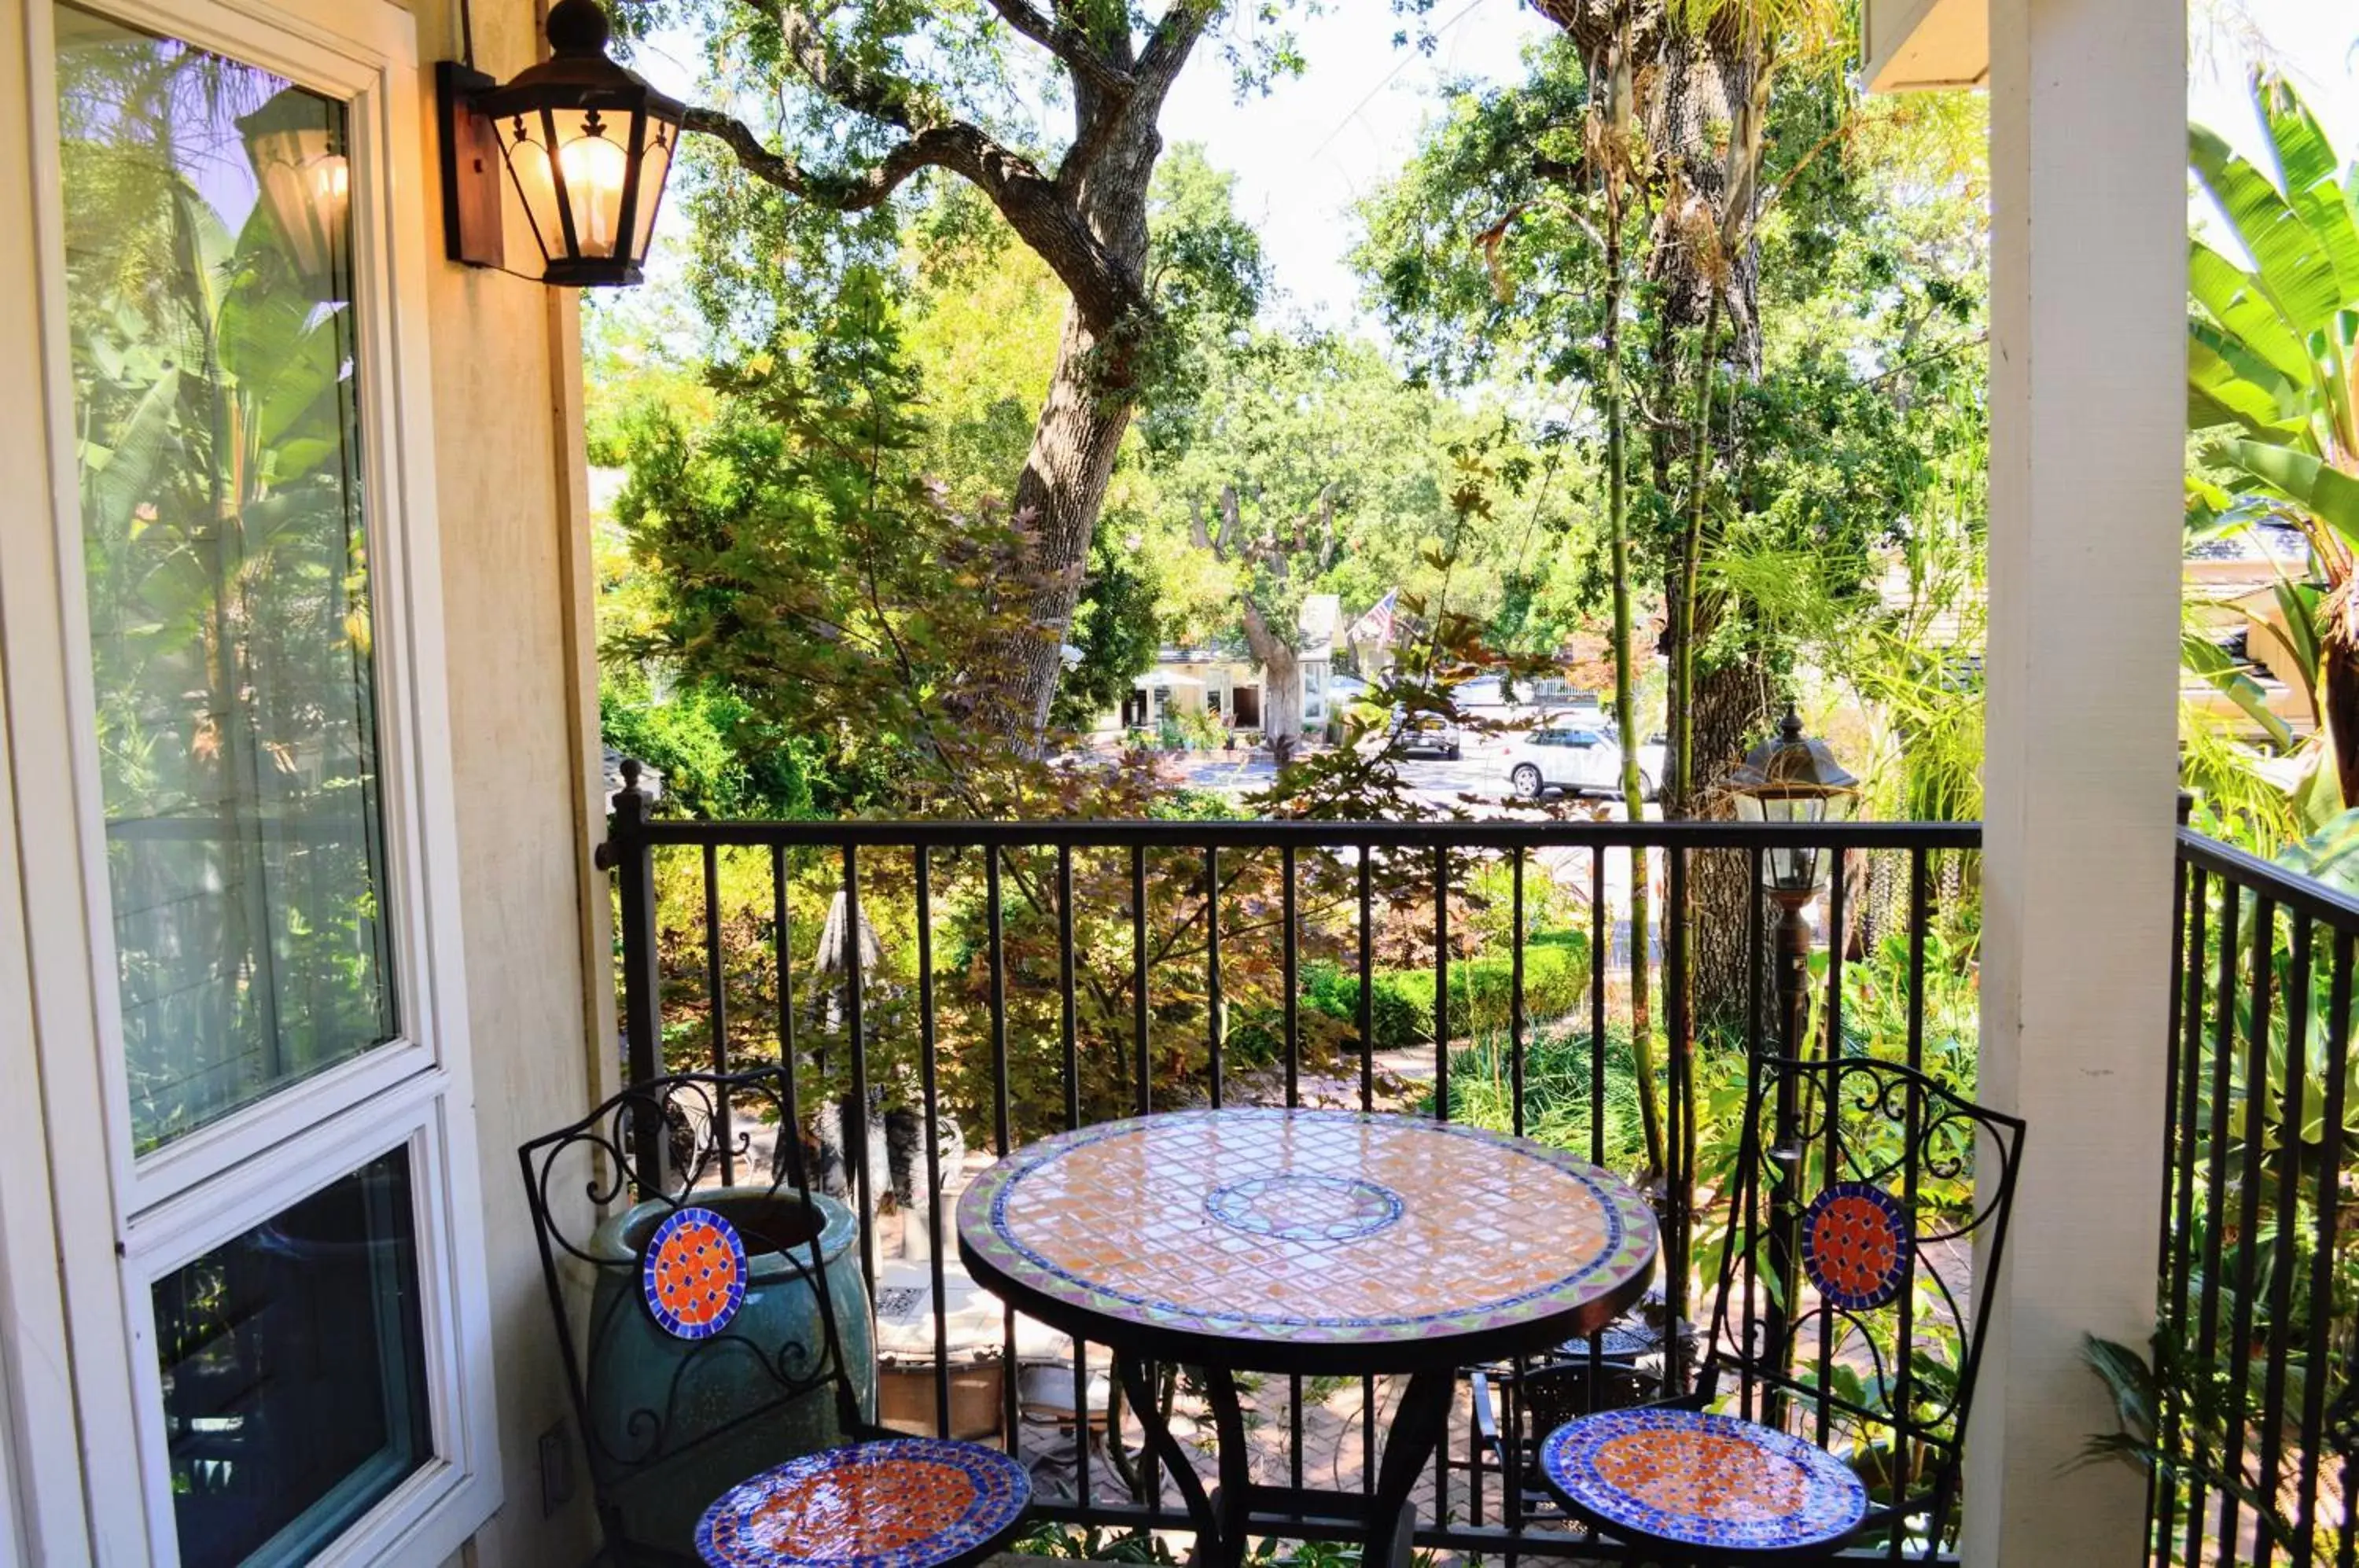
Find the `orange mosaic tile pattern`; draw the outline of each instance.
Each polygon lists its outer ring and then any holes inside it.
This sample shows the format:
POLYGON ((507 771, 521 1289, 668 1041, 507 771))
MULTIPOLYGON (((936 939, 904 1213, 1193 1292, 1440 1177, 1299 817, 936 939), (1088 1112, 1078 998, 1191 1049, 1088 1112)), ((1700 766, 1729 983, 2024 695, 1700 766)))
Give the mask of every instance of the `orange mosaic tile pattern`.
POLYGON ((731 1490, 708 1510, 698 1530, 698 1547, 706 1563, 721 1568, 785 1568, 788 1565, 828 1564, 840 1568, 919 1568, 966 1559, 992 1545, 1018 1521, 1029 1499, 1029 1482, 1021 1466, 1007 1455, 970 1443, 911 1438, 828 1451, 792 1460, 731 1490))
POLYGON ((1867 1496, 1860 1478, 1833 1456, 1789 1434, 1732 1416, 1663 1407, 1640 1407, 1579 1418, 1553 1431, 1542 1443, 1539 1466, 1549 1486, 1577 1511, 1616 1533, 1697 1548, 1759 1552, 1824 1549, 1855 1533, 1866 1516, 1867 1496))
POLYGON ((1908 1282, 1913 1242, 1906 1214, 1891 1193, 1865 1182, 1839 1182, 1828 1186, 1808 1208, 1803 1217, 1803 1255, 1806 1270, 1814 1286, 1833 1304, 1853 1311, 1869 1310, 1893 1301, 1908 1282))
POLYGON ((1618 1492, 1655 1508, 1726 1523, 1754 1522, 1785 1519, 1799 1509, 1807 1493, 1810 1478, 1799 1465, 1735 1438, 1710 1433, 1640 1430, 1602 1444, 1593 1461, 1600 1479, 1618 1492))
POLYGON ((652 1235, 644 1252, 642 1290, 647 1307, 658 1324, 676 1337, 693 1340, 709 1337, 726 1326, 743 1303, 748 1268, 741 1239, 725 1217, 702 1207, 685 1207, 669 1215, 652 1235))
POLYGON ((1652 1213, 1624 1182, 1555 1150, 1475 1129, 1421 1118, 1331 1112, 1240 1109, 1169 1114, 1087 1128, 1022 1149, 973 1183, 960 1207, 961 1235, 994 1266, 1031 1289, 1134 1321, 1212 1333, 1268 1334, 1366 1343, 1493 1326, 1577 1308, 1650 1271, 1657 1245, 1652 1213))

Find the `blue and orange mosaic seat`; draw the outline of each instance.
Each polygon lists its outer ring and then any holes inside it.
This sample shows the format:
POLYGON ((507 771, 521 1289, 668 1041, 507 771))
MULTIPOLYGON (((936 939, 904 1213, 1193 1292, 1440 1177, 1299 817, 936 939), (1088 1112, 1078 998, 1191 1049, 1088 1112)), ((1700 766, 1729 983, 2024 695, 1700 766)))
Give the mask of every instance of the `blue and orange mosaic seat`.
POLYGON ((758 1159, 742 1127, 798 1126, 794 1088, 778 1068, 735 1074, 683 1073, 633 1085, 578 1121, 519 1149, 558 1332, 612 1561, 741 1568, 961 1568, 1000 1548, 1017 1530, 1032 1497, 1027 1472, 1006 1454, 976 1443, 903 1437, 869 1422, 863 1391, 875 1380, 864 1325, 868 1310, 852 1258, 856 1220, 810 1193, 800 1138, 780 1136, 774 1159, 758 1159), (586 1264, 595 1278, 586 1330, 578 1330, 567 1270, 586 1264), (571 1234, 565 1219, 583 1195, 614 1214, 587 1237, 571 1234), (807 1304, 781 1293, 809 1290, 807 1304))
POLYGON ((1866 1057, 1810 1062, 1756 1058, 1734 1183, 1729 1231, 1704 1356, 1692 1391, 1665 1402, 1582 1415, 1555 1428, 1541 1443, 1538 1466, 1547 1486, 1576 1519, 1667 1563, 1825 1561, 1864 1542, 1897 1556, 1938 1554, 1957 1499, 1966 1420, 1986 1323, 1988 1296, 1965 1277, 1978 1242, 1991 1269, 2001 1256, 2024 1129, 2020 1120, 1969 1104, 1921 1071, 1866 1057))
POLYGON ((713 1503, 698 1526, 696 1544, 704 1563, 717 1568, 949 1568, 977 1561, 1005 1544, 1022 1520, 1031 1495, 1027 1472, 1012 1456, 976 1443, 903 1437, 820 1453, 788 1462, 734 1487, 713 1503))

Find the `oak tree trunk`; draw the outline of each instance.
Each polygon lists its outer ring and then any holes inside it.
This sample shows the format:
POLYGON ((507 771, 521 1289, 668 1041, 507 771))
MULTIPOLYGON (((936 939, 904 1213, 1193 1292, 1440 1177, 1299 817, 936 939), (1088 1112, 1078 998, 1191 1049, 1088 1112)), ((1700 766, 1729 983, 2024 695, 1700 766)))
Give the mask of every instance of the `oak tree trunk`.
POLYGON ((1015 519, 1033 537, 1038 585, 1029 634, 1019 637, 1006 660, 1010 671, 1002 722, 1011 734, 1037 738, 1044 732, 1061 671, 1060 648, 1083 586, 1092 538, 1135 403, 1135 391, 1104 385, 1098 337, 1082 321, 1078 309, 1068 307, 1058 356, 1029 451, 1014 492, 1015 519))
POLYGON ((1274 631, 1259 608, 1248 598, 1245 600, 1243 620, 1248 648, 1265 672, 1263 701, 1263 733, 1275 758, 1282 765, 1288 760, 1302 738, 1302 722, 1299 649, 1274 631))

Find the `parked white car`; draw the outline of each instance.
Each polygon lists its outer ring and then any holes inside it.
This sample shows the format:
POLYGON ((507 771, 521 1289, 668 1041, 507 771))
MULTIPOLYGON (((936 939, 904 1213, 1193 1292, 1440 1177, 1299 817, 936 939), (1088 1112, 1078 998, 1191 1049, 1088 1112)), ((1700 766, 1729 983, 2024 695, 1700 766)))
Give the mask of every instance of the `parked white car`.
MULTIPOLYGON (((1507 779, 1516 795, 1537 800, 1550 789, 1581 795, 1616 794, 1621 790, 1623 753, 1609 731, 1596 725, 1553 723, 1528 731, 1512 740, 1506 760, 1507 779)), ((1641 788, 1651 798, 1657 784, 1656 775, 1646 767, 1647 749, 1641 748, 1641 788)))

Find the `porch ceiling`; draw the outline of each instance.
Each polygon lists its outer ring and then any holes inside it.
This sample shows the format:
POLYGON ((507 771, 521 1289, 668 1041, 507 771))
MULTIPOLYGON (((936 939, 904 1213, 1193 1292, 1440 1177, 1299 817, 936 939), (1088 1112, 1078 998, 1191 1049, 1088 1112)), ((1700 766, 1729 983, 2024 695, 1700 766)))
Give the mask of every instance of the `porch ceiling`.
POLYGON ((1865 73, 1870 91, 1883 93, 1970 88, 1986 86, 1990 70, 1989 0, 1867 0, 1864 16, 1865 73))

